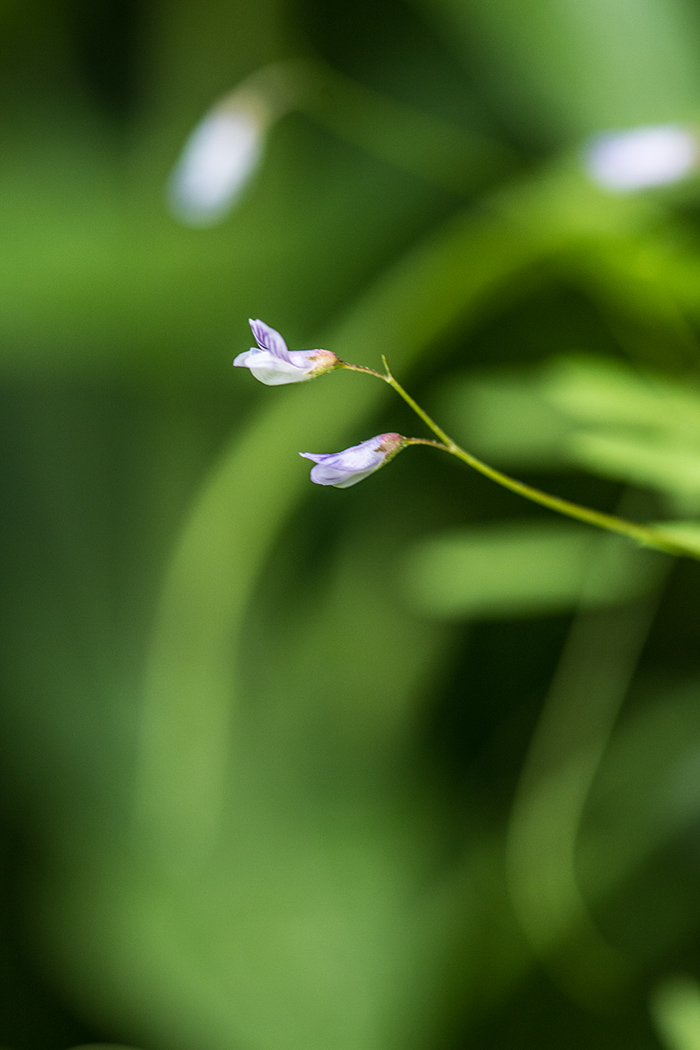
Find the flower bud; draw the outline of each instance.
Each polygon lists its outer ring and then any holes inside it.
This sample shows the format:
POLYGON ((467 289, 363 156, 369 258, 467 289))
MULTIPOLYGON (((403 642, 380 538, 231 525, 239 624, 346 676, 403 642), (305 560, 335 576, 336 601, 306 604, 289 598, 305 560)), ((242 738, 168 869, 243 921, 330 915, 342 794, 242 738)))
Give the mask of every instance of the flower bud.
POLYGON ((296 104, 300 89, 299 72, 294 62, 283 62, 266 66, 254 73, 213 106, 191 133, 175 166, 168 184, 168 195, 171 211, 178 220, 189 226, 206 226, 215 224, 233 207, 259 167, 270 127, 296 104))
POLYGON ((352 486, 376 471, 396 455, 406 445, 406 438, 396 433, 384 433, 337 453, 323 454, 299 453, 303 457, 315 462, 310 475, 312 482, 321 485, 345 488, 352 486))

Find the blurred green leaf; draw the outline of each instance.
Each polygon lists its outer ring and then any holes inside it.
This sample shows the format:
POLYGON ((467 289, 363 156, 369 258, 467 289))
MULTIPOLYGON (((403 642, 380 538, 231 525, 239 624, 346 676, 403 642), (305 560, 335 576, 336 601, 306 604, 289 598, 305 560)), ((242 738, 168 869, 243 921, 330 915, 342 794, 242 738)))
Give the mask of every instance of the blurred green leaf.
POLYGON ((462 445, 486 459, 515 466, 552 468, 568 463, 566 440, 571 431, 572 424, 566 413, 549 402, 543 395, 539 371, 504 371, 496 373, 452 376, 435 394, 433 414, 462 445))
POLYGON ((696 982, 688 978, 668 979, 654 989, 651 1001, 651 1009, 658 1033, 668 1050, 700 1050, 700 990, 696 982))
POLYGON ((595 472, 654 489, 668 497, 680 514, 697 512, 700 507, 700 395, 691 385, 607 362, 569 360, 554 365, 544 377, 544 397, 574 420, 584 424, 588 429, 572 432, 566 444, 572 460, 595 472))
POLYGON ((696 450, 683 445, 667 443, 653 435, 636 439, 615 435, 579 433, 570 439, 571 459, 594 473, 653 489, 667 497, 672 507, 680 513, 697 513, 700 509, 700 445, 696 450))
POLYGON ((669 501, 671 509, 684 516, 700 510, 700 394, 691 383, 683 383, 656 373, 640 371, 618 361, 569 357, 556 360, 533 372, 458 379, 438 397, 438 415, 444 409, 449 429, 453 424, 458 438, 481 455, 518 466, 557 469, 567 465, 582 467, 590 472, 655 490, 669 501))
POLYGON ((575 0, 476 0, 468 5, 455 0, 422 0, 470 66, 478 70, 480 83, 500 108, 516 134, 523 129, 548 143, 612 128, 687 119, 694 110, 700 89, 694 56, 700 33, 694 10, 676 0, 632 0, 624 3, 590 2, 583 5, 575 0))
POLYGON ((696 391, 692 384, 649 372, 642 372, 621 362, 602 359, 564 358, 551 364, 543 376, 543 392, 546 399, 573 419, 585 423, 610 426, 652 428, 681 435, 687 439, 700 440, 700 391, 696 391))
POLYGON ((551 614, 571 610, 579 606, 594 606, 626 601, 644 591, 648 585, 644 555, 620 542, 612 555, 590 530, 553 523, 521 522, 469 528, 428 538, 415 546, 405 557, 405 575, 407 592, 418 609, 425 614, 441 618, 490 619, 551 614), (591 574, 591 567, 604 554, 609 561, 609 572, 591 574))

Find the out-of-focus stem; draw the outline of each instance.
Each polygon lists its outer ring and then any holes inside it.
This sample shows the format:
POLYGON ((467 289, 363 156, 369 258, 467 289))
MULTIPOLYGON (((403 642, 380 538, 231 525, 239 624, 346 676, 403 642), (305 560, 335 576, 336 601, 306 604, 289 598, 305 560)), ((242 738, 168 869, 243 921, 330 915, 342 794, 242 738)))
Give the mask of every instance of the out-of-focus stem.
POLYGON ((297 60, 298 83, 302 86, 297 103, 298 109, 330 131, 361 148, 454 194, 468 196, 512 172, 522 162, 515 151, 497 140, 385 95, 343 74, 317 57, 297 60))

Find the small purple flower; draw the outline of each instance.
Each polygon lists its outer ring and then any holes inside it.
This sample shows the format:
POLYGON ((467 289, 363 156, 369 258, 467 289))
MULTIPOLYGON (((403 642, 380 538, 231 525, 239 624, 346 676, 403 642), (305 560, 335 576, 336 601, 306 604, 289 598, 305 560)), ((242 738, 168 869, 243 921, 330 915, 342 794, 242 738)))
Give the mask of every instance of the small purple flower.
POLYGON ((311 480, 317 484, 342 488, 350 487, 376 471, 397 454, 406 445, 406 439, 397 433, 386 433, 374 437, 340 452, 331 454, 322 454, 300 453, 301 456, 316 463, 311 472, 311 480))
POLYGON ((329 351, 321 349, 298 351, 290 351, 281 334, 260 320, 250 320, 249 322, 258 346, 240 354, 233 361, 233 366, 248 367, 254 377, 267 385, 280 385, 304 381, 315 377, 337 367, 341 363, 336 355, 329 351))

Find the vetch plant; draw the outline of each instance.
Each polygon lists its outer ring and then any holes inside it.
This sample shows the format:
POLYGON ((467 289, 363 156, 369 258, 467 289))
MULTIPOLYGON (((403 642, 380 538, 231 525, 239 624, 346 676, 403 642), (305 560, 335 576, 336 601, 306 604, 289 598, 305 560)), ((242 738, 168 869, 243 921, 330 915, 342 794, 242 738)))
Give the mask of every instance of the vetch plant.
POLYGON ((392 432, 379 435, 337 453, 299 453, 316 464, 311 470, 311 480, 317 484, 342 488, 350 487, 377 471, 404 448, 413 445, 426 445, 448 453, 499 485, 548 509, 593 526, 626 536, 644 546, 700 560, 700 549, 687 545, 661 529, 637 523, 557 497, 511 477, 485 463, 461 447, 439 426, 394 377, 383 355, 384 372, 346 362, 327 350, 290 351, 281 334, 260 320, 250 320, 250 324, 258 346, 237 356, 232 364, 248 368, 255 377, 267 385, 279 385, 304 381, 336 369, 344 369, 373 376, 390 385, 435 435, 434 439, 407 437, 392 432))

